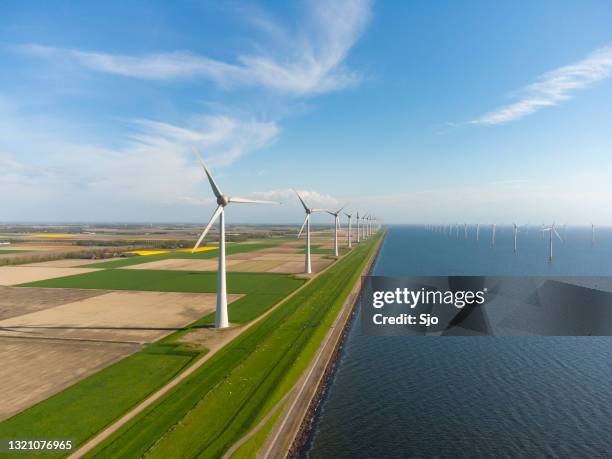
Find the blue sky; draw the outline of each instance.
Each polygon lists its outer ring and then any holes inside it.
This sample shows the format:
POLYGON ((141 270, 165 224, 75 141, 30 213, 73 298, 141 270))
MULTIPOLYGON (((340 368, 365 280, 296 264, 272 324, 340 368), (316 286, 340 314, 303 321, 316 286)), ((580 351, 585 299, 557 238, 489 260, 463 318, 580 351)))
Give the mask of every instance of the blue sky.
POLYGON ((201 150, 224 193, 282 200, 286 205, 271 207, 234 206, 229 222, 298 222, 303 217, 290 188, 301 189, 312 206, 337 207, 346 203, 354 210, 374 212, 388 222, 522 222, 612 223, 612 128, 612 4, 608 1, 407 1, 323 0, 303 2, 32 2, 4 1, 0 24, 0 221, 205 221, 213 208, 211 194, 191 151, 194 146, 201 150))

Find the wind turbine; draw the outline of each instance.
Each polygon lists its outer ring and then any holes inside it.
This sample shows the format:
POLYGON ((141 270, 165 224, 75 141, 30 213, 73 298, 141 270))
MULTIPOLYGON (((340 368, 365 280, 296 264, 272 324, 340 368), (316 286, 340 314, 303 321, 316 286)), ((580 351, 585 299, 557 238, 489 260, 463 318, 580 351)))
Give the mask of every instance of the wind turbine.
POLYGON ((334 216, 335 223, 334 234, 334 256, 337 257, 339 256, 338 245, 338 231, 340 226, 339 217, 340 212, 344 209, 344 205, 343 207, 336 211, 331 211, 327 210, 326 212, 334 216))
POLYGON ((351 214, 344 212, 348 219, 348 225, 347 244, 349 249, 352 248, 352 225, 351 227, 352 214, 351 214))
POLYGON ((356 213, 357 232, 357 243, 361 242, 360 241, 360 226, 359 224, 360 218, 358 210, 356 213))
POLYGON ((513 230, 514 246, 513 250, 515 254, 517 251, 517 234, 519 231, 519 227, 515 224, 517 223, 513 223, 513 230))
POLYGON ((310 215, 314 212, 322 212, 325 210, 321 209, 309 208, 303 199, 295 189, 294 191, 304 208, 306 215, 302 227, 301 227, 297 237, 299 238, 304 230, 304 226, 306 226, 306 242, 305 261, 305 265, 304 272, 308 274, 312 273, 311 266, 311 252, 310 248, 311 244, 310 225, 310 215))
POLYGON ((468 237, 468 226, 465 222, 464 227, 464 236, 466 240, 468 237))
POLYGON ((594 247, 595 243, 595 226, 592 222, 591 224, 592 233, 591 236, 591 247, 594 247))
POLYGON ((218 279, 216 304, 215 325, 216 328, 225 328, 229 326, 227 306, 226 276, 225 249, 225 222, 224 211, 226 206, 232 203, 274 204, 280 204, 272 201, 255 200, 224 195, 214 180, 211 174, 197 150, 194 151, 206 175, 217 202, 217 206, 212 216, 195 245, 192 251, 194 253, 202 242, 215 221, 219 218, 219 239, 218 262, 218 279))
POLYGON ((476 241, 479 241, 479 236, 480 224, 478 223, 476 227, 476 241))
POLYGON ((492 224, 491 242, 491 246, 494 246, 495 244, 496 225, 497 224, 492 224))
POLYGON ((549 262, 553 262, 553 233, 558 237, 561 242, 563 242, 563 240, 555 228, 555 224, 553 221, 553 224, 549 227, 543 228, 542 232, 548 231, 550 232, 549 243, 549 262))

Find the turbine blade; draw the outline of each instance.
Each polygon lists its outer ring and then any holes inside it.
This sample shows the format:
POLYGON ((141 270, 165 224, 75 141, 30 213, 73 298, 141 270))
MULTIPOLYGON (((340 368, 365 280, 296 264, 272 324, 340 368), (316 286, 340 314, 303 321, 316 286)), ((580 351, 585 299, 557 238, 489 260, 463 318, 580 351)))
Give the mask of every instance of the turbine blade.
POLYGON ((281 204, 280 202, 265 200, 259 200, 246 198, 236 197, 230 197, 227 202, 234 203, 240 203, 261 204, 281 204))
POLYGON ((195 252, 201 243, 215 221, 223 210, 223 206, 218 206, 214 212, 212 216, 192 250, 192 253, 196 253, 195 252))
POLYGON ((199 152, 196 148, 194 148, 194 152, 200 163, 207 177, 213 192, 217 198, 221 197, 222 193, 204 162, 199 152))
POLYGON ((563 239, 562 238, 554 227, 551 229, 553 230, 555 234, 562 243, 563 241, 563 239))
POLYGON ((297 238, 301 238, 300 237, 306 224, 309 219, 309 214, 307 214, 304 220, 303 225, 302 225, 298 234, 297 238))
POLYGON ((308 211, 308 208, 306 204, 298 192, 294 189, 293 190, 296 194, 300 201, 306 211, 308 211))

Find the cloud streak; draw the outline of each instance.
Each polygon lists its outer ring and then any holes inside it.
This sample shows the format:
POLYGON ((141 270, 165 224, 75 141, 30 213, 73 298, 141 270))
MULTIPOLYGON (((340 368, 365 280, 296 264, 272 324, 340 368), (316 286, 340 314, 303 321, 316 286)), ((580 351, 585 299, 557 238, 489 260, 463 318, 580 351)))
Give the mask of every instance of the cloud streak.
POLYGON ((150 80, 170 80, 202 78, 213 82, 223 88, 246 87, 262 87, 282 93, 298 96, 310 96, 345 88, 358 82, 361 76, 342 65, 350 50, 362 34, 370 18, 371 2, 367 0, 344 0, 330 4, 320 0, 311 3, 307 10, 303 28, 292 34, 281 25, 267 20, 261 28, 271 36, 267 43, 258 43, 257 48, 264 51, 237 55, 235 62, 226 62, 199 55, 189 51, 178 51, 135 56, 86 51, 31 44, 19 48, 26 53, 52 61, 78 65, 93 71, 126 77, 150 80), (281 46, 275 42, 279 35, 286 37, 281 46))
POLYGON ((567 65, 546 73, 537 78, 536 82, 528 85, 516 92, 519 100, 514 103, 503 106, 471 121, 467 124, 488 126, 505 124, 517 120, 534 113, 543 108, 557 105, 571 98, 571 93, 576 90, 586 88, 612 75, 612 45, 608 45, 592 52, 584 59, 573 64, 567 65))

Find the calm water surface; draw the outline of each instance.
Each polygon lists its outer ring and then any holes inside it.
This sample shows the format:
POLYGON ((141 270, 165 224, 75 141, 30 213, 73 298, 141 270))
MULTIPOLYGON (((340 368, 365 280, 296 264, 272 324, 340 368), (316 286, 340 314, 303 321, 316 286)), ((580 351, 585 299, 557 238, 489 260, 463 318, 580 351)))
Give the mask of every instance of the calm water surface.
MULTIPOLYGON (((612 337, 374 337, 361 335, 358 315, 354 320, 336 372, 318 416, 312 438, 302 455, 313 458, 437 457, 523 457, 546 456, 569 457, 612 457, 612 337)), ((375 274, 394 276, 429 275, 612 275, 612 231, 597 229, 595 246, 591 247, 591 228, 568 228, 563 243, 554 242, 554 263, 547 263, 547 245, 536 227, 519 233, 517 254, 512 253, 512 228, 497 228, 495 248, 490 245, 490 228, 481 228, 478 243, 472 228, 466 241, 462 231, 459 238, 430 232, 421 227, 390 227, 375 269, 375 274)))

